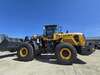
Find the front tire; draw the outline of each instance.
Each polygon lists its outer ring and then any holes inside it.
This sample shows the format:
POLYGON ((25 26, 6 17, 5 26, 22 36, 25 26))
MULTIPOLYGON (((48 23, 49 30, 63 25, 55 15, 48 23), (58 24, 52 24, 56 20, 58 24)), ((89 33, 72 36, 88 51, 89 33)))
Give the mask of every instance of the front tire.
POLYGON ((24 43, 18 48, 17 52, 18 58, 23 61, 29 61, 33 60, 34 56, 34 51, 32 45, 28 43, 24 43))
POLYGON ((58 63, 63 64, 72 64, 77 58, 77 53, 75 47, 74 48, 71 44, 67 43, 61 43, 57 45, 55 51, 56 49, 56 55, 58 63))

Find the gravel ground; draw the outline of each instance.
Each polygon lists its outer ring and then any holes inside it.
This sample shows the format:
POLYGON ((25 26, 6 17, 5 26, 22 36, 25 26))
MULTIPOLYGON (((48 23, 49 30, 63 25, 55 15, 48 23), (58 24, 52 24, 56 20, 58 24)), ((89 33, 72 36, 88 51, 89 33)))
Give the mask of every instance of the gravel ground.
POLYGON ((13 53, 13 54, 9 52, 0 52, 0 75, 100 75, 100 50, 96 50, 92 55, 88 56, 84 56, 78 55, 78 59, 79 58, 73 65, 64 65, 56 64, 56 59, 54 59, 54 57, 49 55, 45 55, 41 56, 41 59, 37 59, 36 61, 36 59, 32 61, 27 62, 19 61, 16 56, 16 53, 13 53))

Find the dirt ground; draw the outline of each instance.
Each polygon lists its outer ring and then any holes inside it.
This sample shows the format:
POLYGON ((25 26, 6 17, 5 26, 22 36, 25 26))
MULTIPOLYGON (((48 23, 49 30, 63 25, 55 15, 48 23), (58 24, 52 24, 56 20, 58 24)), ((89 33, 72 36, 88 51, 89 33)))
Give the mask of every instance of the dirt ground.
POLYGON ((42 55, 41 58, 36 59, 32 61, 27 62, 19 61, 17 58, 16 53, 4 52, 0 52, 0 75, 100 75, 100 50, 96 50, 92 55, 88 56, 84 56, 78 55, 79 60, 78 58, 77 61, 72 65, 61 65, 56 63, 56 59, 54 59, 54 57, 50 55, 42 55))

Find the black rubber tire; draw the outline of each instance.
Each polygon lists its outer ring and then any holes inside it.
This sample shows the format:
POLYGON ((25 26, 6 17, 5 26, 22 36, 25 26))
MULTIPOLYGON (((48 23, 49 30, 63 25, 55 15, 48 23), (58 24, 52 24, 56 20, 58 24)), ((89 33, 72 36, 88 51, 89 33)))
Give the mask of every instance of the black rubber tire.
POLYGON ((23 61, 30 61, 34 59, 34 50, 31 44, 27 43, 22 43, 20 47, 18 48, 17 53, 18 58, 23 61), (28 55, 25 57, 21 57, 20 53, 20 49, 24 47, 27 48, 28 52, 28 55))
POLYGON ((77 57, 77 52, 75 47, 68 43, 59 43, 56 47, 55 49, 56 51, 57 62, 61 64, 71 64, 76 61, 77 57), (69 60, 65 60, 61 58, 60 53, 60 52, 62 48, 66 48, 70 49, 71 53, 71 59, 69 60))

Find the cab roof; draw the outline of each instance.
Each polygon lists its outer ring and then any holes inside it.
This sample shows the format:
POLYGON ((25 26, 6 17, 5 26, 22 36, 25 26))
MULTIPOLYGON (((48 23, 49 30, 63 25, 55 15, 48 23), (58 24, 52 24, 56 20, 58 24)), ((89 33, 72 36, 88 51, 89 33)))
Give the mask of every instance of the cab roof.
POLYGON ((66 33, 68 34, 72 34, 83 35, 83 33, 80 33, 74 32, 72 33, 66 33))

